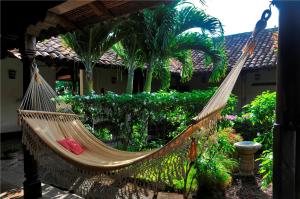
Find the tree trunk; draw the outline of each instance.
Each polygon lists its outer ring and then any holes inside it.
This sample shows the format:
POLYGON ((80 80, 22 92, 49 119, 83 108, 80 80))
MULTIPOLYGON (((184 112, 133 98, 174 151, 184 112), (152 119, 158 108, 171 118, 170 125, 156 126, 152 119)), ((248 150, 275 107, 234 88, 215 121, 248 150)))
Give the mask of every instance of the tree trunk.
POLYGON ((128 79, 127 83, 126 92, 128 94, 132 94, 133 90, 133 86, 134 74, 134 70, 135 70, 133 66, 130 66, 128 69, 128 79))
POLYGON ((86 71, 87 85, 87 94, 89 95, 93 93, 94 92, 93 87, 93 75, 92 71, 86 71))
POLYGON ((151 87, 153 72, 154 70, 151 64, 150 64, 148 68, 147 67, 146 79, 144 89, 145 92, 151 92, 151 87))

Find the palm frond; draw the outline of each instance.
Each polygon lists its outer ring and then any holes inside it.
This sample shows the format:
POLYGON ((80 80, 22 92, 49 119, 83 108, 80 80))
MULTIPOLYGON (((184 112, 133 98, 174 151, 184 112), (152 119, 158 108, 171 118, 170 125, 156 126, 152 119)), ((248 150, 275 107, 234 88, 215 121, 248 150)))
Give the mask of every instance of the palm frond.
POLYGON ((161 90, 168 90, 170 86, 171 77, 170 66, 170 59, 166 59, 168 60, 158 61, 153 64, 155 65, 154 76, 160 79, 161 81, 161 90))
POLYGON ((179 34, 193 28, 199 28, 202 30, 200 31, 208 32, 213 35, 222 36, 224 33, 221 22, 218 19, 207 14, 204 11, 192 6, 188 6, 183 8, 178 11, 177 20, 176 31, 175 29, 176 34, 179 34))
POLYGON ((223 48, 219 47, 221 48, 216 49, 217 53, 218 54, 220 58, 219 61, 215 62, 213 62, 212 72, 209 81, 212 82, 217 82, 221 80, 225 75, 227 70, 228 63, 227 60, 227 56, 225 48, 223 48))
POLYGON ((214 39, 205 34, 202 34, 195 32, 191 33, 183 33, 177 36, 173 44, 171 52, 179 52, 184 51, 189 49, 201 51, 204 55, 205 60, 204 62, 207 67, 212 67, 212 74, 210 80, 213 82, 220 80, 225 74, 227 69, 226 52, 224 48, 224 43, 223 38, 216 38, 214 39))
POLYGON ((104 53, 111 48, 112 45, 121 39, 122 35, 117 32, 114 32, 116 24, 116 22, 102 22, 97 24, 87 27, 82 30, 66 34, 61 36, 63 42, 73 50, 78 56, 85 66, 87 71, 91 71, 93 67, 104 53))
POLYGON ((186 82, 190 80, 192 78, 193 70, 192 54, 191 50, 182 50, 180 51, 176 51, 173 55, 172 57, 179 61, 182 65, 181 76, 181 80, 182 82, 186 82))

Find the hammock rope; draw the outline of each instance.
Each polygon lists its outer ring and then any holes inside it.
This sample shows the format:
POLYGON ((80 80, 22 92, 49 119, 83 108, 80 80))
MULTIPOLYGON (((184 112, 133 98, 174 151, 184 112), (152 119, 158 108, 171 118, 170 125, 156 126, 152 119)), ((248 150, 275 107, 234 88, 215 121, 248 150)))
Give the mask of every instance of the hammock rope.
MULTIPOLYGON (((77 115, 73 114, 69 106, 57 100, 57 94, 39 73, 36 65, 33 67, 32 78, 19 110, 19 116, 22 127, 23 133, 22 141, 30 152, 37 160, 40 166, 39 174, 46 182, 70 189, 74 190, 77 194, 87 197, 96 192, 108 197, 113 193, 121 197, 134 193, 138 195, 145 190, 140 187, 146 187, 153 190, 157 190, 162 189, 166 186, 173 186, 179 180, 186 179, 188 173, 186 166, 189 162, 194 160, 196 156, 196 142, 204 134, 212 134, 216 128, 217 120, 221 118, 220 113, 225 106, 246 60, 253 51, 257 34, 264 29, 266 24, 256 23, 258 24, 243 50, 242 54, 235 65, 222 83, 219 88, 200 113, 194 119, 194 123, 189 126, 180 134, 164 146, 158 149, 142 152, 132 152, 120 151, 105 144, 93 136, 84 126, 77 115), (67 137, 71 137, 77 141, 86 148, 85 152, 79 155, 72 154, 56 142, 67 137)), ((260 21, 268 20, 265 13, 260 21)))
POLYGON ((48 83, 39 72, 37 65, 34 60, 32 65, 31 76, 32 77, 29 85, 21 103, 19 110, 32 110, 39 111, 54 112, 59 111, 73 113, 72 108, 63 102, 59 101, 58 100, 58 96, 51 86, 48 83))

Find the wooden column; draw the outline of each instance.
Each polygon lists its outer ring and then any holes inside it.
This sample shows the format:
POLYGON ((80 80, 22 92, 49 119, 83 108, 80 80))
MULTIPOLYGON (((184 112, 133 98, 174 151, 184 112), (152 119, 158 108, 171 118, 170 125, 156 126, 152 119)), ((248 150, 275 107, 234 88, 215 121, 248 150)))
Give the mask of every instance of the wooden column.
MULTIPOLYGON (((34 199, 38 198, 42 196, 41 186, 41 182, 39 179, 37 168, 37 164, 33 157, 30 153, 26 148, 24 144, 23 146, 24 158, 24 172, 25 180, 23 184, 24 188, 24 199, 34 199)), ((25 37, 23 49, 21 49, 23 66, 23 93, 24 95, 30 82, 31 78, 32 63, 35 56, 36 51, 35 48, 36 42, 36 38, 37 37, 26 34, 25 33, 25 37)))
POLYGON ((300 189, 299 180, 300 180, 299 173, 300 170, 299 155, 295 152, 300 150, 300 133, 299 129, 300 125, 300 1, 282 1, 276 0, 275 4, 279 9, 279 55, 277 73, 277 95, 276 122, 274 132, 273 151, 274 155, 273 168, 273 199, 299 199, 300 197, 299 193, 300 189))

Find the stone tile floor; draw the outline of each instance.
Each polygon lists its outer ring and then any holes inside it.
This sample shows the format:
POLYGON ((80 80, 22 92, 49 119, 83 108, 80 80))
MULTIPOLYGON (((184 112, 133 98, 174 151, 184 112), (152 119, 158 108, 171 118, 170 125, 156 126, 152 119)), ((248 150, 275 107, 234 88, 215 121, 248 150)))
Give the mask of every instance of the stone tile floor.
MULTIPOLYGON (((15 139, 13 140, 7 140, 1 142, 1 176, 0 174, 1 181, 0 198, 6 199, 17 198, 23 198, 23 194, 22 185, 24 180, 23 163, 23 154, 21 145, 19 139, 15 139)), ((78 199, 82 197, 70 193, 66 191, 63 191, 52 186, 46 184, 42 184, 43 198, 67 199, 78 199)), ((156 199, 183 199, 183 196, 181 194, 171 193, 159 192, 156 199)), ((148 196, 143 198, 153 198, 153 193, 148 196)))

